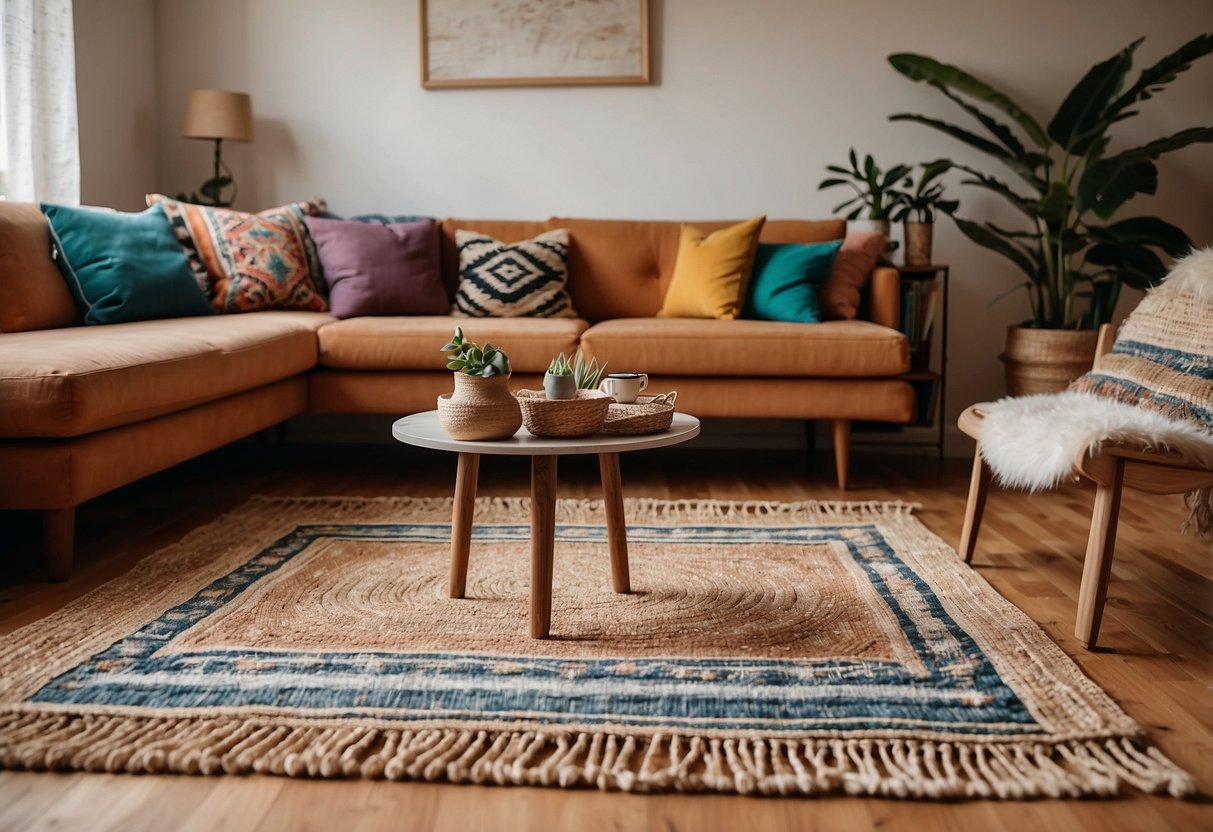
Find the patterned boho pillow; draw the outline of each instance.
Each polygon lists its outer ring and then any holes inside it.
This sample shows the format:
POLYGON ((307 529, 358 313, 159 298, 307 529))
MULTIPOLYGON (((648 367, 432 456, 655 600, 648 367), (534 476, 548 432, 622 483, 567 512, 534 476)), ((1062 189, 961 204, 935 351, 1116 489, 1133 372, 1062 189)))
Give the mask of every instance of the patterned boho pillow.
POLYGON ((1178 262, 1163 283, 1148 293, 1121 326, 1110 353, 1099 358, 1093 369, 1072 384, 1070 389, 1118 399, 1132 405, 1160 412, 1171 418, 1190 422, 1213 434, 1213 252, 1212 248, 1191 255, 1178 262))
POLYGON ((460 282, 451 311, 452 315, 462 317, 577 317, 566 290, 569 235, 565 228, 548 231, 530 240, 507 245, 475 231, 456 229, 456 242, 459 255, 460 282))
POLYGON ((305 214, 315 214, 315 208, 309 203, 295 203, 254 214, 181 202, 155 193, 147 196, 148 205, 162 204, 179 241, 184 248, 192 270, 215 310, 221 312, 243 312, 276 309, 326 311, 328 306, 320 287, 324 285, 316 252, 303 220, 305 214))

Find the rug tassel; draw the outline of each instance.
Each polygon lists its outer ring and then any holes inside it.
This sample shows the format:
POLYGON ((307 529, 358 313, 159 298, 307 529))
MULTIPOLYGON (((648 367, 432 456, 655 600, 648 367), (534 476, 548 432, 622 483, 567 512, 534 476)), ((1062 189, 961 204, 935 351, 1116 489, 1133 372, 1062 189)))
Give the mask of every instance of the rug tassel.
POLYGON ((1158 751, 1128 736, 1056 742, 939 742, 889 738, 787 740, 749 737, 735 739, 660 734, 650 737, 610 733, 492 732, 462 728, 411 730, 341 725, 284 726, 271 721, 164 717, 137 719, 95 714, 71 717, 59 714, 10 712, 0 715, 0 764, 6 768, 91 770, 115 772, 267 773, 326 778, 348 776, 570 786, 593 785, 608 791, 709 790, 747 794, 846 794, 916 798, 996 797, 1000 798, 1106 796, 1120 794, 1127 788, 1182 797, 1196 794, 1193 780, 1158 751))

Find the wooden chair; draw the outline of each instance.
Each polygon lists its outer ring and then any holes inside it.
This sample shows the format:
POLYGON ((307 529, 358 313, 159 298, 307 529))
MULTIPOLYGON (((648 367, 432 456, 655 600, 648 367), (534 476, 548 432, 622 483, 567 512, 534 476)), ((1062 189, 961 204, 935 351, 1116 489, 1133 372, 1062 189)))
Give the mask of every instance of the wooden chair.
MULTIPOLYGON (((1152 494, 1176 494, 1213 486, 1213 470, 1182 454, 1157 452, 1135 445, 1105 441, 1089 455, 1081 454, 1074 460, 1074 472, 1096 483, 1096 493, 1078 600, 1075 634, 1090 650, 1095 647, 1106 597, 1115 542, 1122 488, 1128 487, 1152 494)), ((971 563, 992 474, 981 456, 981 435, 986 403, 970 406, 959 417, 958 428, 977 441, 969 494, 959 548, 966 563, 971 563)), ((1095 358, 1110 352, 1114 338, 1114 327, 1106 324, 1100 332, 1095 358)))

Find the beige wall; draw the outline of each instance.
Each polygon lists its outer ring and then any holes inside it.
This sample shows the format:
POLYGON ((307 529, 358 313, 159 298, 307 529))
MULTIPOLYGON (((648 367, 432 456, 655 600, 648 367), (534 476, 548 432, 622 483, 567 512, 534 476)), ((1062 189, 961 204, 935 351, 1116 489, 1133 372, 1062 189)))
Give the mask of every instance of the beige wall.
POLYGON ((155 188, 157 164, 157 119, 154 0, 79 0, 74 4, 78 113, 80 137, 82 203, 107 206, 136 211, 144 206, 144 193, 155 188))
MULTIPOLYGON (((210 85, 253 93, 257 141, 225 150, 241 186, 240 204, 250 209, 322 194, 336 212, 384 211, 491 217, 539 218, 555 214, 642 218, 813 217, 826 215, 841 195, 815 191, 826 163, 841 161, 852 146, 886 164, 948 155, 990 167, 984 158, 921 126, 888 123, 887 115, 904 110, 960 119, 964 116, 931 90, 901 78, 884 61, 891 51, 917 51, 963 66, 1005 90, 1043 121, 1085 69, 1142 35, 1138 64, 1144 66, 1199 32, 1213 30, 1213 4, 1206 0, 1170 0, 1162 6, 1130 0, 919 0, 913 3, 702 0, 652 0, 656 83, 646 87, 542 88, 425 91, 419 85, 417 0, 353 0, 338 7, 320 0, 160 0, 155 4, 159 141, 157 184, 162 192, 196 188, 208 172, 207 144, 178 138, 187 90, 210 85)), ((1019 292, 988 310, 990 300, 1020 280, 1002 259, 970 244, 945 220, 936 238, 937 259, 952 264, 950 416, 971 401, 1000 395, 1003 328, 1027 316, 1026 302, 1019 292)), ((1135 207, 1181 225, 1202 245, 1213 243, 1213 146, 1180 151, 1162 160, 1160 194, 1135 207)), ((1206 60, 1115 132, 1119 147, 1212 120, 1213 60, 1206 60)), ((1012 221, 996 201, 976 190, 955 188, 964 216, 1012 221)))

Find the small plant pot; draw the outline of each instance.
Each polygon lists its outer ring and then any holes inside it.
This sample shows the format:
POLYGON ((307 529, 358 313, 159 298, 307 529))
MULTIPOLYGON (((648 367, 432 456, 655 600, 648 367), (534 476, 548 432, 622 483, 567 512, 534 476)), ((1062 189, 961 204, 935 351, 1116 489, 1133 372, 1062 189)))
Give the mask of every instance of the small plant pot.
POLYGON ((930 265, 932 261, 933 223, 907 222, 904 224, 905 252, 905 265, 913 267, 930 265))
POLYGON ((451 438, 459 440, 495 440, 508 438, 514 435, 522 423, 521 409, 508 386, 509 375, 482 377, 456 372, 454 376, 454 392, 437 397, 440 423, 451 438))
POLYGON ((577 384, 573 375, 555 375, 551 373, 545 373, 544 382, 545 395, 548 400, 571 400, 577 398, 577 384))

